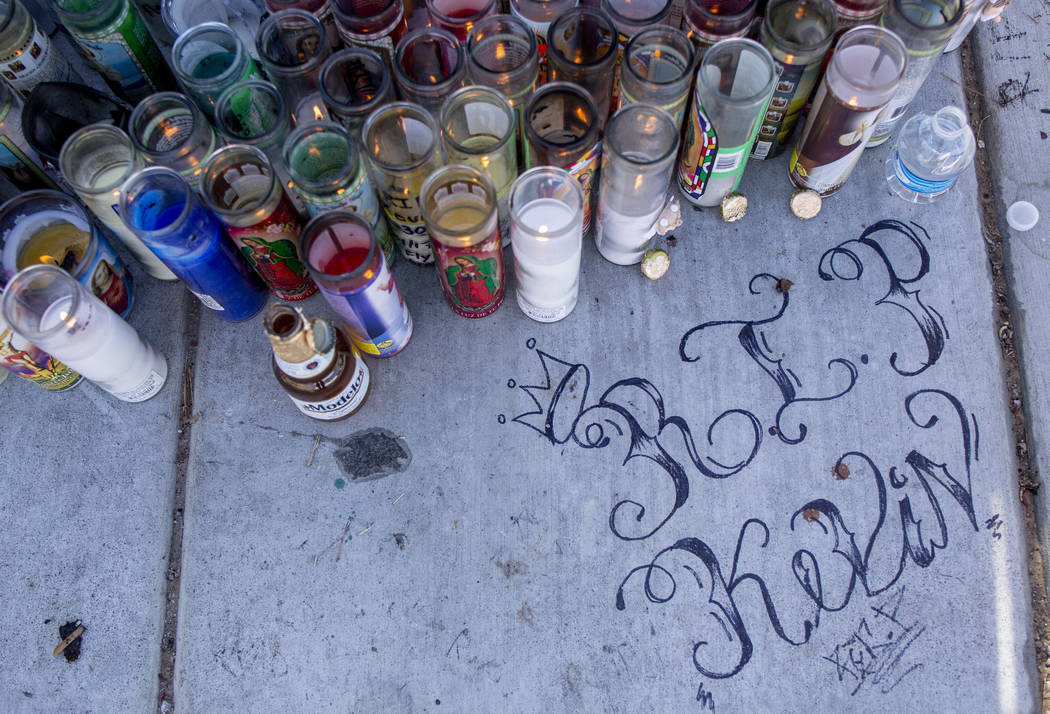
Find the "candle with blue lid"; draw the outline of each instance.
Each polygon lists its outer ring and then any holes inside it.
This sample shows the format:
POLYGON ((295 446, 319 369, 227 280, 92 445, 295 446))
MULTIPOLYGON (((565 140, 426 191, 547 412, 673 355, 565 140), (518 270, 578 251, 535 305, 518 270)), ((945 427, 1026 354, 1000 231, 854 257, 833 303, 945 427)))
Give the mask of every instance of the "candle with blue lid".
POLYGON ((163 167, 152 167, 137 172, 126 181, 121 190, 120 213, 122 219, 195 295, 221 318, 231 321, 240 321, 253 317, 263 306, 266 299, 266 290, 239 255, 235 246, 224 233, 218 220, 205 206, 184 178, 174 171, 163 167))

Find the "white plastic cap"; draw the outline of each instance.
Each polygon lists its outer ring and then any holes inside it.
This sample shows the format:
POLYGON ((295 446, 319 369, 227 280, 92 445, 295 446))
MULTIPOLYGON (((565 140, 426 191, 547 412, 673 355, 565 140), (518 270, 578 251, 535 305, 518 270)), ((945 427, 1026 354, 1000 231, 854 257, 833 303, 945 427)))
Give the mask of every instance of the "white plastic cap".
POLYGON ((1030 230, 1036 225, 1039 219, 1039 212, 1035 205, 1026 201, 1017 201, 1008 208, 1006 217, 1008 225, 1015 230, 1023 232, 1030 230))

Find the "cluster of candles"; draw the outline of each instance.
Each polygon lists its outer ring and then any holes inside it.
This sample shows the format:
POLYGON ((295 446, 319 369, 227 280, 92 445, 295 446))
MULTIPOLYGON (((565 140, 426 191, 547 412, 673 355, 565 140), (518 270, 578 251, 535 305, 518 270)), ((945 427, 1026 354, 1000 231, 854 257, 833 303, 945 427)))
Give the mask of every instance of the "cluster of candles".
POLYGON ((397 354, 412 336, 412 319, 390 270, 397 254, 416 265, 434 264, 447 302, 459 316, 481 318, 501 307, 505 290, 505 247, 512 251, 518 305, 532 320, 562 320, 576 305, 583 237, 593 234, 599 254, 617 264, 638 264, 650 245, 673 183, 686 201, 715 207, 738 186, 747 161, 769 159, 785 150, 820 78, 805 127, 791 152, 788 173, 797 186, 827 196, 840 189, 865 147, 888 140, 933 64, 951 39, 996 5, 978 0, 601 0, 600 8, 572 0, 511 0, 503 15, 495 0, 427 0, 425 8, 393 0, 266 0, 268 15, 251 0, 164 0, 164 20, 176 37, 169 67, 130 0, 53 0, 57 15, 120 99, 82 87, 75 112, 53 108, 78 90, 69 68, 19 0, 0 2, 0 173, 23 192, 0 207, 0 275, 7 281, 0 327, 0 361, 51 390, 72 387, 71 367, 128 402, 148 398, 164 384, 164 359, 122 320, 135 301, 130 276, 105 237, 119 238, 155 279, 179 279, 221 318, 238 322, 259 313, 268 290, 281 300, 299 301, 319 290, 346 324, 356 349, 379 358, 397 354), (62 114, 63 122, 42 124, 48 110, 62 114))

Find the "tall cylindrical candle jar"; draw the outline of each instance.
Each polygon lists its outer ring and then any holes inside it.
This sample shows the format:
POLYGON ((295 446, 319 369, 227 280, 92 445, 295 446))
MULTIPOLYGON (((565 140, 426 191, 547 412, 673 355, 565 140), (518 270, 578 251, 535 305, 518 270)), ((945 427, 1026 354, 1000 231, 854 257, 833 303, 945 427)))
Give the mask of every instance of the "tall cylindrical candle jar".
POLYGON ((8 277, 19 270, 38 263, 51 264, 64 269, 117 313, 127 317, 135 303, 131 276, 121 260, 78 203, 65 194, 56 191, 39 190, 26 192, 0 206, 0 246, 2 250, 0 269, 8 277))
POLYGON ((174 89, 175 85, 171 72, 158 46, 149 33, 146 23, 131 0, 52 0, 56 13, 84 51, 91 63, 116 90, 132 102, 140 101, 152 93, 174 89))
POLYGON ((3 317, 21 334, 120 400, 128 402, 144 402, 159 393, 167 378, 167 363, 163 356, 132 327, 62 269, 49 265, 35 265, 21 271, 10 280, 3 297, 3 317))
POLYGON ((0 307, 0 364, 3 374, 10 371, 19 377, 27 380, 48 391, 63 391, 73 388, 83 380, 82 376, 16 332, 4 319, 0 307))
POLYGON ((506 98, 495 90, 485 87, 473 86, 460 89, 448 98, 441 112, 441 123, 445 149, 449 162, 472 166, 488 176, 496 190, 501 235, 508 238, 505 244, 509 243, 509 195, 511 186, 518 173, 517 153, 514 139, 517 134, 517 120, 514 110, 506 98))
POLYGON ((366 168, 357 148, 344 128, 333 122, 315 122, 298 127, 286 141, 283 152, 284 163, 288 166, 295 190, 304 202, 311 217, 335 209, 342 209, 362 215, 370 224, 388 262, 392 266, 395 256, 394 245, 366 168))
POLYGON ((328 51, 335 51, 340 45, 339 33, 335 23, 330 1, 326 0, 265 0, 266 7, 273 13, 278 13, 285 10, 294 9, 301 10, 312 14, 317 18, 324 30, 325 41, 328 51))
POLYGON ((610 106, 611 112, 620 106, 619 97, 619 88, 622 66, 621 62, 624 50, 629 39, 642 30, 667 24, 673 5, 672 0, 600 0, 600 7, 612 21, 618 32, 617 60, 615 67, 612 100, 610 106))
POLYGON ((546 82, 546 57, 548 41, 548 31, 551 24, 558 16, 577 6, 580 0, 510 0, 509 4, 511 13, 526 24, 534 33, 537 41, 540 64, 541 76, 537 83, 542 84, 546 82))
POLYGON ((537 89, 530 99, 525 111, 525 135, 529 148, 530 166, 548 165, 563 168, 578 181, 583 195, 582 222, 583 236, 590 236, 594 198, 597 193, 597 182, 601 156, 598 114, 594 101, 587 92, 577 85, 565 82, 551 82, 537 89))
POLYGON ((360 215, 344 211, 331 211, 314 217, 306 226, 303 233, 303 251, 310 271, 326 300, 348 327, 351 339, 360 351, 373 356, 388 357, 397 354, 408 344, 413 332, 413 323, 410 313, 368 222, 360 215))
POLYGON ((420 105, 404 102, 385 105, 367 119, 363 129, 363 147, 377 183, 376 188, 391 228, 399 240, 401 254, 409 261, 418 264, 431 264, 435 259, 420 209, 420 190, 424 180, 444 163, 440 129, 431 114, 420 105))
POLYGON ((238 253, 237 249, 225 235, 218 220, 203 204, 193 189, 181 175, 166 167, 150 167, 133 174, 122 187, 120 207, 121 218, 186 285, 203 303, 221 318, 230 321, 242 321, 255 315, 265 304, 267 292, 238 253))
POLYGON ((70 63, 63 59, 59 50, 39 27, 34 19, 19 0, 4 0, 0 5, 0 74, 7 83, 24 97, 37 85, 43 82, 62 82, 77 81, 81 79, 74 72, 70 63))
POLYGON ((481 20, 498 12, 497 5, 497 0, 426 0, 427 9, 431 19, 431 25, 451 32, 462 42, 466 41, 467 37, 474 26, 481 20))
POLYGON ((833 41, 837 20, 836 10, 830 0, 774 0, 768 5, 761 29, 761 42, 770 52, 780 72, 775 88, 751 152, 751 158, 766 159, 779 155, 788 143, 803 109, 817 82, 830 46, 833 41))
POLYGON ((678 173, 679 185, 686 199, 700 206, 718 206, 725 195, 738 187, 750 152, 773 91, 776 80, 777 70, 769 51, 756 42, 745 38, 720 41, 705 53, 696 77, 696 86, 678 173))
POLYGON ((491 315, 503 302, 505 291, 504 268, 498 220, 496 191, 488 177, 472 167, 454 164, 435 171, 423 184, 420 205, 434 251, 438 274, 445 297, 454 312, 462 317, 479 318, 491 315))
POLYGON ((720 40, 747 36, 756 18, 758 0, 686 0, 683 10, 682 27, 693 42, 701 59, 706 50, 720 40))
POLYGON ((536 85, 539 72, 539 57, 537 41, 530 27, 520 19, 506 15, 496 15, 481 20, 472 30, 466 45, 468 76, 473 84, 492 88, 505 96, 517 115, 517 128, 515 142, 520 162, 524 163, 527 158, 523 150, 523 135, 522 131, 524 108, 536 85))
POLYGON ((192 98, 208 117, 214 117, 215 103, 223 91, 232 86, 252 78, 261 76, 246 47, 237 34, 226 25, 209 21, 189 29, 177 38, 172 48, 172 61, 176 76, 188 96, 192 98))
POLYGON ((837 12, 838 23, 836 35, 838 36, 846 30, 859 25, 876 22, 886 6, 887 0, 832 0, 837 12))
POLYGON ((320 87, 323 99, 331 115, 342 124, 356 144, 360 145, 362 129, 366 118, 379 107, 396 100, 392 77, 389 67, 382 57, 372 50, 355 47, 335 53, 325 63, 320 74, 320 87))
POLYGON ((121 187, 126 179, 143 167, 144 163, 126 133, 117 127, 103 124, 96 124, 79 129, 65 142, 60 155, 60 166, 67 181, 98 220, 132 252, 150 275, 161 280, 173 280, 177 278, 120 218, 118 212, 121 187))
POLYGON ((907 67, 894 95, 881 113, 867 147, 879 146, 890 138, 902 120, 910 104, 929 74, 964 15, 962 0, 890 0, 881 19, 881 25, 895 33, 902 41, 908 53, 907 67))
POLYGON ((578 299, 583 230, 583 194, 576 180, 565 170, 548 166, 541 166, 528 171, 517 178, 511 192, 510 205, 517 304, 525 315, 540 322, 553 322, 562 319, 572 312, 578 299))
POLYGON ((333 0, 333 10, 340 35, 347 47, 373 50, 381 56, 388 67, 392 67, 394 50, 406 30, 405 8, 403 0, 333 0))
POLYGON ((11 89, 4 82, 0 82, 0 174, 16 188, 22 191, 37 189, 58 189, 58 185, 44 170, 39 155, 28 143, 23 133, 21 117, 23 106, 20 96, 11 89))
POLYGON ((254 59, 258 59, 256 52, 254 41, 263 16, 267 11, 265 4, 254 0, 224 0, 220 3, 213 0, 161 0, 161 17, 171 36, 175 38, 196 25, 207 22, 218 22, 229 26, 238 36, 254 59))
POLYGON ((666 111, 646 105, 632 104, 618 111, 611 119, 604 140, 595 240, 599 253, 611 262, 623 265, 635 264, 641 261, 656 231, 656 222, 666 203, 666 196, 679 144, 678 127, 666 111))
POLYGON ((580 86, 593 98, 598 113, 598 132, 602 132, 607 121, 612 100, 616 64, 618 60, 618 32, 611 19, 603 12, 594 8, 581 6, 562 15, 553 22, 549 29, 547 59, 551 82, 570 82, 580 86))
POLYGON ((300 122, 324 118, 323 102, 319 90, 319 78, 320 70, 329 53, 325 30, 320 21, 311 13, 298 9, 288 9, 275 13, 265 20, 259 30, 256 40, 258 54, 271 81, 280 89, 293 116, 300 122))
POLYGON ((466 57, 461 42, 451 33, 442 29, 427 28, 407 33, 395 49, 394 76, 402 98, 425 107, 436 119, 440 114, 440 109, 448 95, 466 84, 466 57))
POLYGON ((172 92, 162 92, 150 96, 136 106, 129 121, 128 132, 136 148, 148 164, 168 167, 180 173, 191 185, 196 186, 200 179, 201 167, 208 155, 218 147, 218 140, 211 126, 197 105, 185 95, 172 92))
POLYGON ((696 52, 688 37, 682 31, 664 26, 640 31, 632 37, 626 46, 622 62, 619 101, 620 108, 633 103, 642 103, 660 107, 669 113, 680 127, 689 101, 691 88, 696 68, 696 52))
POLYGON ((794 147, 788 166, 790 178, 798 187, 815 190, 824 197, 836 193, 849 177, 873 131, 878 116, 894 94, 907 65, 907 54, 904 45, 892 31, 872 26, 858 26, 844 33, 840 38, 816 95, 806 123, 794 147))
POLYGON ((292 204, 285 196, 278 178, 265 154, 256 148, 237 144, 220 149, 212 154, 204 164, 200 190, 206 204, 225 224, 227 233, 239 249, 241 254, 278 298, 292 301, 303 300, 317 291, 300 256, 299 247, 301 223, 292 204))

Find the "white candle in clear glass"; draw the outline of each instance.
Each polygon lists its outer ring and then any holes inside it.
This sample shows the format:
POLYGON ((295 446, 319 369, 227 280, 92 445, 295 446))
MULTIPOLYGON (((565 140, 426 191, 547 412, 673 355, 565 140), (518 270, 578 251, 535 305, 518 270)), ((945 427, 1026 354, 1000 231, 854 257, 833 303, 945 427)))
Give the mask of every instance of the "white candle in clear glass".
POLYGON ((19 272, 9 282, 3 298, 3 315, 17 332, 117 398, 129 402, 145 401, 159 392, 167 377, 167 362, 136 330, 60 268, 48 265, 35 265, 19 272))
POLYGON ((610 202, 600 199, 597 213, 595 239, 597 247, 601 255, 611 262, 622 265, 631 265, 640 262, 651 245, 656 230, 656 223, 664 207, 662 203, 646 214, 635 216, 620 212, 611 207, 610 202))
POLYGON ((512 244, 516 282, 516 297, 520 308, 529 318, 542 322, 552 322, 562 319, 572 311, 577 302, 582 251, 582 191, 574 178, 562 169, 551 167, 538 167, 519 176, 512 187, 510 200, 512 244))

